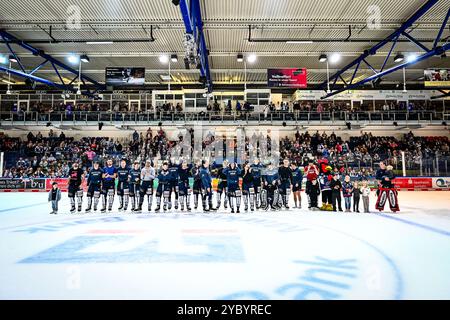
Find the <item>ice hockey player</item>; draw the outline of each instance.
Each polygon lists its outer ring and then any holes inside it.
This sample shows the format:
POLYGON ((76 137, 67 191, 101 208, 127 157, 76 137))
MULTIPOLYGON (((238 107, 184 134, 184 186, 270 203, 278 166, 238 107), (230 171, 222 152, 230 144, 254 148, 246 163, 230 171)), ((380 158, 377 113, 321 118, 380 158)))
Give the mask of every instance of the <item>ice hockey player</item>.
POLYGON ((91 211, 92 207, 92 202, 94 202, 94 211, 97 211, 98 203, 100 198, 101 190, 102 178, 103 170, 99 166, 99 162, 95 161, 92 168, 89 170, 87 182, 88 186, 87 194, 88 206, 85 212, 87 213, 91 211))
POLYGON ((202 165, 200 169, 200 176, 202 184, 202 204, 203 210, 204 212, 215 211, 215 207, 213 206, 212 199, 212 180, 211 175, 209 169, 209 161, 207 160, 203 160, 202 165), (207 207, 207 203, 208 201, 208 205, 207 207))
POLYGON ((283 165, 279 167, 278 171, 280 182, 278 188, 279 193, 279 197, 281 197, 282 203, 282 205, 279 200, 275 203, 280 207, 280 209, 283 204, 285 208, 289 210, 289 201, 291 189, 292 181, 292 172, 290 168, 289 167, 289 162, 288 158, 283 160, 283 165))
POLYGON ((311 183, 306 190, 306 193, 309 197, 311 201, 311 205, 310 209, 314 211, 319 210, 318 205, 318 197, 320 194, 320 187, 316 178, 311 181, 311 183))
POLYGON ((155 209, 156 213, 160 211, 161 199, 162 196, 164 198, 163 203, 163 211, 167 211, 169 205, 170 197, 170 175, 169 166, 167 162, 164 162, 160 171, 158 175, 158 185, 156 194, 157 206, 155 209))
POLYGON ((131 211, 134 212, 138 212, 139 204, 139 195, 141 179, 141 171, 139 161, 135 161, 133 165, 133 167, 130 171, 129 195, 131 199, 131 211))
POLYGON ((217 173, 218 183, 216 196, 217 198, 217 210, 219 210, 221 205, 221 203, 222 193, 224 196, 224 208, 227 209, 228 196, 227 193, 228 193, 227 188, 227 179, 226 175, 224 171, 228 168, 228 161, 224 159, 222 167, 217 170, 217 173))
POLYGON ((249 204, 250 202, 250 207, 251 211, 254 211, 255 199, 255 194, 253 180, 252 170, 249 164, 250 163, 244 163, 244 168, 241 173, 242 179, 242 192, 244 199, 245 211, 248 211, 249 204))
POLYGON ((378 194, 378 198, 376 204, 376 209, 383 212, 386 201, 389 201, 390 209, 394 213, 399 211, 398 198, 398 193, 394 186, 393 181, 395 177, 392 166, 385 166, 384 162, 380 162, 380 169, 376 173, 376 178, 379 184, 378 194))
POLYGON ((278 169, 273 167, 272 162, 269 162, 267 168, 263 171, 262 178, 265 191, 266 195, 266 199, 265 201, 266 205, 265 210, 269 210, 269 205, 272 210, 277 210, 274 202, 276 197, 277 197, 276 193, 278 192, 278 181, 279 177, 278 173, 278 169))
POLYGON ((147 197, 148 208, 148 212, 151 212, 153 197, 153 186, 154 180, 156 176, 155 170, 152 166, 151 160, 147 158, 144 168, 142 168, 140 174, 140 178, 141 184, 139 190, 139 203, 137 211, 142 213, 142 206, 144 201, 144 197, 147 197))
POLYGON ((201 166, 201 160, 197 160, 195 164, 191 170, 191 175, 193 178, 193 187, 194 205, 194 209, 198 209, 199 198, 200 194, 201 196, 202 188, 202 183, 200 174, 201 166))
POLYGON ((103 206, 101 210, 102 214, 106 212, 106 205, 108 201, 108 211, 111 211, 113 206, 115 191, 115 180, 117 176, 117 168, 113 166, 113 162, 112 159, 107 159, 107 165, 103 169, 102 194, 103 192, 103 206))
POLYGON ((236 212, 240 214, 241 191, 239 184, 239 178, 241 174, 241 170, 237 167, 236 163, 232 162, 229 167, 224 170, 225 176, 226 174, 228 193, 228 198, 230 205, 231 213, 234 213, 235 204, 236 202, 236 212))
POLYGON ((75 196, 77 197, 78 207, 78 212, 81 212, 82 206, 83 191, 82 186, 82 182, 84 178, 84 172, 79 166, 77 162, 74 162, 71 169, 69 170, 68 191, 68 196, 70 199, 71 204, 71 208, 70 212, 74 214, 76 210, 75 205, 75 196))
POLYGON ((175 198, 174 201, 174 207, 177 211, 178 207, 179 197, 179 178, 178 174, 180 166, 178 161, 172 161, 170 162, 169 171, 170 175, 169 176, 169 188, 170 192, 169 195, 168 208, 170 211, 172 204, 172 195, 173 193, 175 198))
POLYGON ((262 205, 265 198, 265 194, 264 196, 262 190, 262 185, 261 174, 264 167, 260 162, 258 158, 254 158, 254 162, 251 166, 251 171, 253 178, 253 183, 255 194, 254 200, 256 208, 257 209, 259 209, 262 205))
POLYGON ((184 207, 186 204, 186 207, 187 211, 191 211, 191 204, 190 206, 191 200, 191 190, 189 184, 189 178, 191 175, 191 170, 188 165, 187 161, 183 161, 181 166, 179 169, 178 174, 179 180, 178 184, 178 188, 180 203, 181 211, 184 211, 184 207))
POLYGON ((129 173, 130 171, 128 167, 127 168, 127 163, 126 159, 122 159, 119 168, 117 169, 118 183, 117 189, 117 193, 119 197, 119 206, 118 210, 121 211, 123 210, 126 211, 128 206, 129 198, 129 173))

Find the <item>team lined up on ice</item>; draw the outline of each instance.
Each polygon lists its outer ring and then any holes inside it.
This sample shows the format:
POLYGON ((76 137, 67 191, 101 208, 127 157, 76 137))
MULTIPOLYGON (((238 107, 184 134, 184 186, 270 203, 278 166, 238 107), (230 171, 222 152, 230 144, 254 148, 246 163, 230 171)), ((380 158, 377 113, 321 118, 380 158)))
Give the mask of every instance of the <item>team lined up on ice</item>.
MULTIPOLYGON (((360 197, 363 201, 364 212, 369 212, 369 198, 371 191, 367 181, 351 182, 348 175, 341 182, 339 173, 334 173, 327 160, 322 158, 316 166, 311 159, 303 171, 295 162, 285 159, 280 167, 276 167, 270 162, 264 167, 257 158, 252 164, 246 162, 242 167, 234 163, 229 163, 225 160, 220 168, 212 169, 208 160, 198 161, 194 164, 184 162, 180 164, 164 162, 159 170, 154 168, 151 161, 147 160, 143 169, 136 160, 130 170, 126 159, 121 159, 119 167, 115 167, 111 158, 102 169, 99 162, 94 162, 93 167, 85 173, 75 161, 69 173, 68 194, 71 204, 71 213, 82 211, 83 199, 83 180, 87 178, 87 207, 84 212, 97 211, 100 198, 102 202, 101 212, 112 211, 115 195, 119 196, 119 211, 127 211, 131 200, 131 212, 142 212, 145 199, 147 199, 147 211, 152 211, 153 198, 155 193, 156 203, 155 212, 161 211, 161 205, 164 211, 176 209, 191 211, 191 201, 193 197, 194 209, 199 208, 199 197, 204 212, 220 210, 222 202, 225 209, 230 208, 231 213, 240 212, 242 199, 245 211, 258 209, 269 210, 289 209, 290 195, 292 191, 295 208, 301 208, 302 201, 301 196, 303 177, 306 177, 306 193, 308 197, 308 209, 319 210, 318 200, 320 194, 322 202, 321 210, 343 211, 341 202, 344 197, 346 212, 350 212, 353 198, 353 212, 359 212, 360 197), (212 171, 218 176, 217 190, 213 191, 212 171), (216 196, 216 204, 213 203, 213 192, 216 196), (154 185, 157 180, 157 187, 154 193, 154 185), (189 181, 191 177, 193 181, 192 187, 189 181)), ((390 166, 386 167, 382 161, 376 175, 379 183, 377 210, 383 210, 385 203, 389 200, 392 211, 398 211, 397 194, 392 183, 394 175, 390 166)), ((52 202, 52 213, 57 213, 61 195, 56 182, 47 199, 52 202)))

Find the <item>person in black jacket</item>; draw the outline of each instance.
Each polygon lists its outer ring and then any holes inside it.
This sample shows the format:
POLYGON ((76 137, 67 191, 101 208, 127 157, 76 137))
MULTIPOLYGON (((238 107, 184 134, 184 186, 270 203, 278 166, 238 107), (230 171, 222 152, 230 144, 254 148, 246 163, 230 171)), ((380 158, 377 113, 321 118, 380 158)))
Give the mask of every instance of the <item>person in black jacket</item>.
POLYGON ((337 210, 336 201, 338 204, 338 208, 341 213, 343 211, 341 205, 341 196, 342 184, 340 180, 338 179, 340 175, 336 174, 334 174, 332 182, 331 180, 330 186, 332 190, 332 199, 333 211, 336 212, 337 210))
POLYGON ((318 210, 318 197, 320 194, 320 187, 318 183, 317 179, 314 178, 311 182, 306 191, 306 192, 309 197, 311 201, 311 205, 310 209, 313 210, 318 210))
POLYGON ((241 172, 242 182, 242 190, 244 198, 245 210, 246 211, 248 211, 248 204, 250 201, 250 207, 251 211, 254 211, 254 198, 255 194, 253 182, 253 177, 252 170, 249 164, 250 163, 245 163, 244 168, 245 169, 241 172))

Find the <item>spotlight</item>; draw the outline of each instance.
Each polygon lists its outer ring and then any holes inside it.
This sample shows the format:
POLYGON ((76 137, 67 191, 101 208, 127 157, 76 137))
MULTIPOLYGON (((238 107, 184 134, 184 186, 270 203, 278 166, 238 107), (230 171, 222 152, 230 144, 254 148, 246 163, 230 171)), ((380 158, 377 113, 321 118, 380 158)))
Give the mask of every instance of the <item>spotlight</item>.
POLYGON ((325 62, 329 59, 328 58, 326 54, 321 54, 319 57, 319 61, 321 62, 325 62))
POLYGON ((176 6, 178 6, 180 4, 180 0, 172 0, 172 3, 176 6))
POLYGON ((178 62, 178 58, 176 54, 172 54, 171 57, 171 61, 175 63, 178 62))
POLYGON ((247 61, 250 63, 254 63, 255 62, 257 58, 255 54, 252 54, 247 57, 247 61))
POLYGON ((336 63, 340 61, 341 57, 342 56, 338 53, 335 53, 331 55, 330 59, 330 63, 336 63))
POLYGON ((89 63, 90 61, 89 57, 86 55, 81 55, 80 60, 85 63, 89 63))
POLYGON ((407 58, 407 62, 413 62, 417 60, 418 56, 415 54, 410 54, 407 58))
POLYGON ((99 122, 98 124, 98 128, 100 132, 101 131, 103 127, 104 123, 103 122, 99 122))
POLYGON ((238 54, 237 57, 237 62, 243 62, 244 60, 243 54, 238 54))
POLYGON ((71 64, 78 64, 80 60, 80 57, 75 55, 71 55, 67 58, 68 60, 71 64))
POLYGON ((404 55, 402 54, 397 54, 394 58, 394 62, 398 63, 403 61, 404 59, 404 55))
POLYGON ((9 55, 9 61, 12 62, 17 63, 18 61, 18 57, 13 55, 9 55))
POLYGON ((348 122, 346 124, 348 130, 351 130, 352 128, 351 124, 352 123, 348 122))
POLYGON ((160 62, 166 64, 164 63, 168 63, 169 59, 170 58, 166 55, 161 55, 159 58, 159 60, 160 62))

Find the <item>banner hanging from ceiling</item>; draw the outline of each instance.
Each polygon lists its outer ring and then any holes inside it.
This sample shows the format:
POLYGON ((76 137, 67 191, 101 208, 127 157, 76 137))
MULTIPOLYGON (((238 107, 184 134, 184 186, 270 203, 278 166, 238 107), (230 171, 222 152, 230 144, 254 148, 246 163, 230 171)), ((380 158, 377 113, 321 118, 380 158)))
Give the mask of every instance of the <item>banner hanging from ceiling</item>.
POLYGON ((145 85, 145 68, 139 67, 107 67, 105 73, 105 81, 107 85, 116 86, 126 86, 145 85))
POLYGON ((286 69, 268 69, 268 86, 274 88, 278 87, 285 88, 307 88, 307 68, 288 68, 286 69))
POLYGON ((430 69, 424 70, 425 86, 426 87, 450 87, 450 69, 444 69, 430 69))

